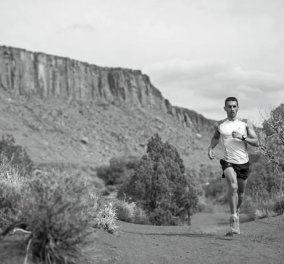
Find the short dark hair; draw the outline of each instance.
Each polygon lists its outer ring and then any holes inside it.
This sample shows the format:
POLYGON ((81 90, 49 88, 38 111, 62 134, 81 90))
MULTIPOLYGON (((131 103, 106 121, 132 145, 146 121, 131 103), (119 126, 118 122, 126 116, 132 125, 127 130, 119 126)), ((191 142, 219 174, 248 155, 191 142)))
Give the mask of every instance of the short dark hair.
POLYGON ((226 107, 226 103, 229 101, 233 101, 237 102, 237 106, 238 105, 238 101, 236 97, 227 97, 225 100, 225 105, 226 107))

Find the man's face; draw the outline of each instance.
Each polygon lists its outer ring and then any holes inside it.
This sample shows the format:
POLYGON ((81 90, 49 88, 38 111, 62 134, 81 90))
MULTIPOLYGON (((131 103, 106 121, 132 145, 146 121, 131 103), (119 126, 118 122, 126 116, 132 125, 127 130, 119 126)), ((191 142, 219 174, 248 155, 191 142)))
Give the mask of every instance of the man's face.
POLYGON ((227 101, 225 106, 224 109, 227 113, 228 118, 235 118, 237 114, 239 107, 238 108, 238 103, 235 101, 227 101))

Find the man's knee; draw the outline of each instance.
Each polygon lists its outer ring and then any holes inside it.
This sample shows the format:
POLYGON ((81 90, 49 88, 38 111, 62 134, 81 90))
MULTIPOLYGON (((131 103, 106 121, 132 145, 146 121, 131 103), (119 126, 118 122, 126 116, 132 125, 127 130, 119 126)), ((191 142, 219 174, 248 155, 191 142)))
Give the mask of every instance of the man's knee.
POLYGON ((235 183, 230 183, 229 186, 229 190, 230 194, 237 194, 238 192, 238 185, 235 183))
POLYGON ((231 168, 227 168, 224 172, 225 176, 226 177, 229 189, 229 192, 232 193, 237 193, 238 191, 238 184, 236 175, 235 171, 231 168))
POLYGON ((238 195, 239 199, 243 200, 244 196, 244 192, 238 192, 238 195))

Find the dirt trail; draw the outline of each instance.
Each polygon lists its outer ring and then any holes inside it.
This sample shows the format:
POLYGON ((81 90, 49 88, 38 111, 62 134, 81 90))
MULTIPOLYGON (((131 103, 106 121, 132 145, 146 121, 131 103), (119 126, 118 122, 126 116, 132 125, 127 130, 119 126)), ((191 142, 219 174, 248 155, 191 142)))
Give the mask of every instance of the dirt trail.
POLYGON ((120 230, 117 235, 113 236, 102 232, 98 232, 96 242, 96 248, 92 248, 93 263, 98 263, 107 264, 111 263, 128 264, 165 264, 206 263, 211 264, 224 263, 241 264, 239 263, 264 264, 270 264, 284 263, 284 216, 275 217, 243 223, 248 219, 245 215, 241 215, 241 226, 242 234, 231 237, 226 237, 225 235, 228 224, 228 214, 224 213, 206 214, 208 213, 199 213, 192 218, 192 227, 166 227, 146 226, 123 223, 120 223, 120 230))
MULTIPOLYGON (((86 250, 86 254, 91 257, 90 263, 95 264, 192 264, 198 263, 211 264, 223 263, 241 264, 280 264, 284 263, 284 215, 280 216, 257 220, 252 222, 246 222, 247 218, 245 215, 241 215, 241 228, 242 234, 231 237, 226 237, 225 235, 228 224, 228 214, 220 212, 215 214, 204 213, 196 214, 192 219, 192 224, 190 227, 184 226, 151 226, 128 224, 130 223, 119 222, 120 228, 116 235, 112 235, 102 231, 97 232, 94 240, 94 244, 86 250)), ((24 253, 24 247, 11 238, 0 241, 0 264, 15 264, 23 263, 24 253)))

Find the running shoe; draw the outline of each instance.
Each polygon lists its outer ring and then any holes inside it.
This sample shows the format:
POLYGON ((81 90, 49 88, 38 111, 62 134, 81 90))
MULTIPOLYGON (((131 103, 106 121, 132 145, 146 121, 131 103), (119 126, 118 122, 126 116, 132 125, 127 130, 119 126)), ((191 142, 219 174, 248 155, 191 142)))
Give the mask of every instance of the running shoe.
POLYGON ((238 217, 232 216, 230 218, 230 232, 229 230, 228 235, 229 233, 233 235, 234 234, 240 234, 240 232, 238 224, 238 217))

